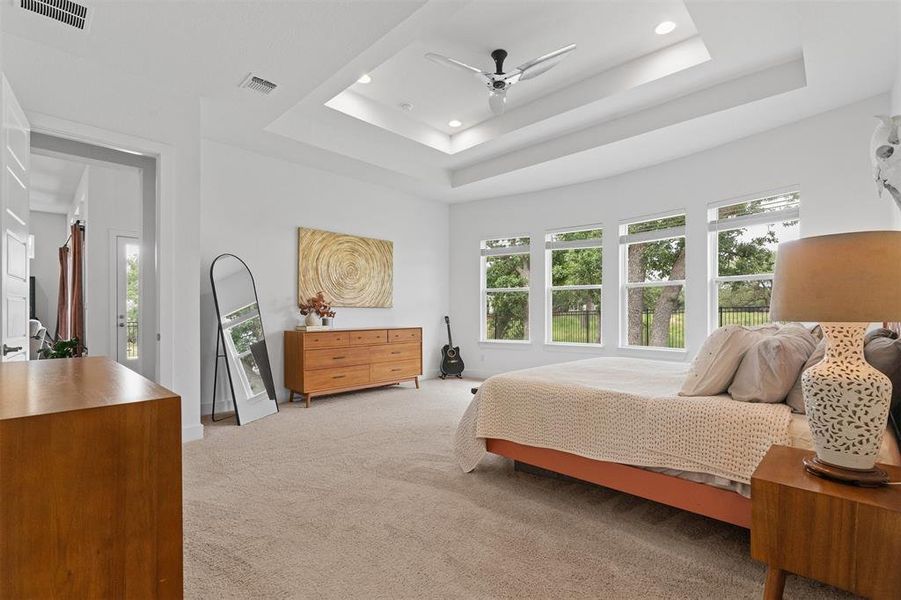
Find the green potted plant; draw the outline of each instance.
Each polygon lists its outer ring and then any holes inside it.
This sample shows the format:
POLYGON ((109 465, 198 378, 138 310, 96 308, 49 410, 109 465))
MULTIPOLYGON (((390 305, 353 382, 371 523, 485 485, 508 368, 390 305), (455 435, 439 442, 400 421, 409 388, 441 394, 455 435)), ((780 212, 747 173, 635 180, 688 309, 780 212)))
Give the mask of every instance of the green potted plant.
POLYGON ((40 358, 45 359, 68 358, 72 358, 77 356, 77 350, 79 342, 78 338, 74 337, 68 340, 61 339, 54 342, 47 347, 41 348, 38 352, 40 358))

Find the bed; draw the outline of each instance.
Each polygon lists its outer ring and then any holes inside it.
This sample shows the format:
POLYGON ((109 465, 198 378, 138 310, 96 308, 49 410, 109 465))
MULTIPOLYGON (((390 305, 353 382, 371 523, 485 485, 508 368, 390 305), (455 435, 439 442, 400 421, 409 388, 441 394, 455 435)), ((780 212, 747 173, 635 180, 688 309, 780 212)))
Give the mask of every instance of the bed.
MULTIPOLYGON (((463 471, 473 471, 487 452, 748 528, 751 522, 750 477, 773 443, 813 449, 805 416, 792 414, 788 405, 735 402, 725 395, 704 397, 680 397, 677 393, 688 369, 688 364, 621 357, 604 357, 517 371, 489 378, 479 388, 456 431, 455 454, 463 471)), ((879 461, 901 465, 895 435, 886 433, 879 461)))

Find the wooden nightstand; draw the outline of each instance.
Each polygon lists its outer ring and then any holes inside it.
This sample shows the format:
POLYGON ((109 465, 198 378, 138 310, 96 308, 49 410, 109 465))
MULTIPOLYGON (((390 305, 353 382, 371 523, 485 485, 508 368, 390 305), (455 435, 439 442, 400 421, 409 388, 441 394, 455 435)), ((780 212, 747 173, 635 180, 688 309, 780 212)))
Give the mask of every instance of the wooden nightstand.
MULTIPOLYGON (((786 571, 811 578, 875 600, 901 598, 901 569, 898 562, 901 555, 901 487, 862 488, 832 482, 807 473, 801 463, 802 458, 814 453, 784 446, 772 446, 752 476, 752 505, 751 556, 768 565, 764 599, 782 598, 786 571)), ((881 465, 888 473, 891 481, 901 481, 901 467, 881 465)))

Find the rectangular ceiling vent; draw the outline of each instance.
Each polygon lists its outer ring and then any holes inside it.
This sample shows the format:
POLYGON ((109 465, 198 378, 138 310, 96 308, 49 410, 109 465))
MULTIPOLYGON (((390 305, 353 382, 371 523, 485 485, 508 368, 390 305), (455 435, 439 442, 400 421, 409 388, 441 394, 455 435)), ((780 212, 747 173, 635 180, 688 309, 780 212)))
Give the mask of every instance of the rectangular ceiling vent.
POLYGON ((88 23, 88 7, 69 0, 19 0, 20 8, 30 11, 59 22, 81 30, 86 30, 88 23))
POLYGON ((241 87, 250 89, 264 95, 268 95, 276 89, 277 84, 262 78, 249 74, 240 85, 241 87))

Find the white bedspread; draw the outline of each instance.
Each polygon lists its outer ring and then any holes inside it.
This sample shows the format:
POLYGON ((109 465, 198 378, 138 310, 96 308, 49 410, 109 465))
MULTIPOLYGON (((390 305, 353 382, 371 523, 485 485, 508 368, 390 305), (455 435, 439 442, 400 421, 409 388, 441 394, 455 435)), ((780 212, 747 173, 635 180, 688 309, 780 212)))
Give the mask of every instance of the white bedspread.
POLYGON ((558 450, 595 459, 648 467, 668 468, 710 474, 746 484, 771 444, 789 444, 790 408, 784 404, 763 404, 735 402, 727 396, 681 397, 677 394, 687 370, 688 364, 648 360, 610 357, 571 362, 512 372, 489 378, 481 385, 457 428, 454 452, 463 471, 473 471, 486 452, 484 438, 498 438, 532 446, 558 450))

